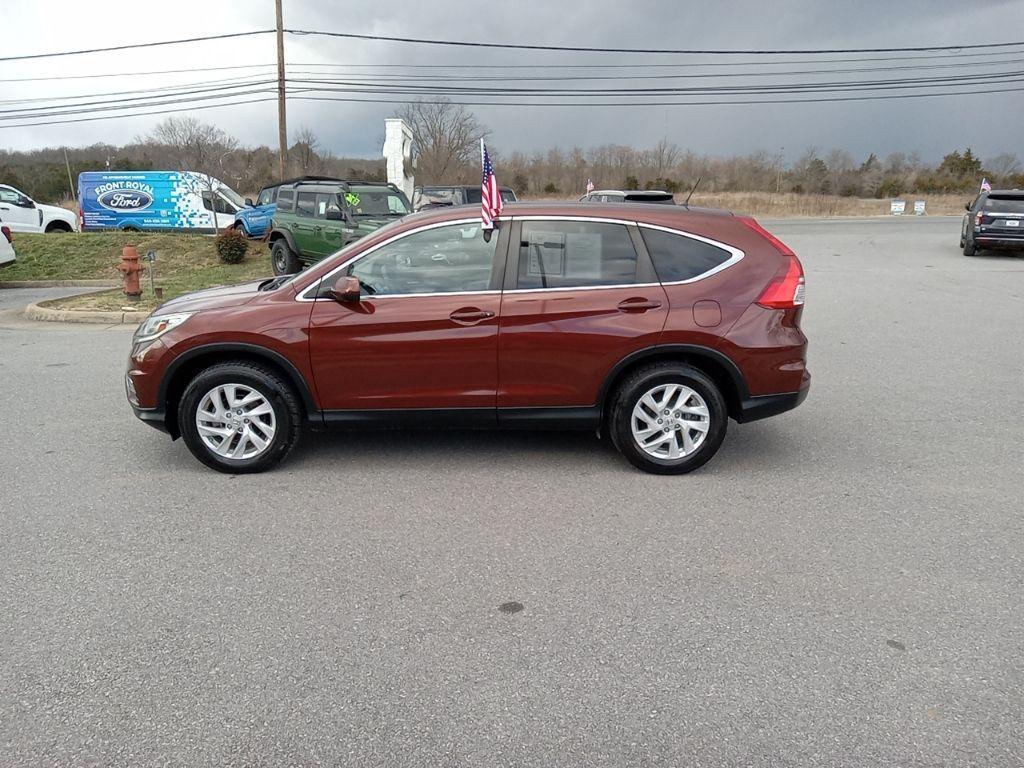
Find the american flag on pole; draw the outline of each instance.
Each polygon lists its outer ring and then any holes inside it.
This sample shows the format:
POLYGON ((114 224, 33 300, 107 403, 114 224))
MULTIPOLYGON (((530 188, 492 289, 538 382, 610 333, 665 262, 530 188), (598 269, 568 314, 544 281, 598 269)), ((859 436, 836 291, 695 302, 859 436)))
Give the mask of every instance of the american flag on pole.
POLYGON ((987 178, 983 178, 980 189, 981 192, 990 192, 992 188, 990 183, 988 182, 987 178))
POLYGON ((595 186, 590 178, 588 178, 586 186, 586 193, 588 194, 594 191, 595 186))
POLYGON ((481 189, 482 201, 482 207, 481 212, 484 229, 493 229, 495 220, 500 216, 503 204, 491 161, 482 138, 481 141, 482 167, 482 185, 481 189))

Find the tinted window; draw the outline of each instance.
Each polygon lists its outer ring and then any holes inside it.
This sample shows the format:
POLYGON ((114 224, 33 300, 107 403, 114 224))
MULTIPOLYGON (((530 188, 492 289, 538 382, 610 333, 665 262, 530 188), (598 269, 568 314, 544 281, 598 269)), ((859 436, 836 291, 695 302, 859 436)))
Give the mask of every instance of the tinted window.
POLYGON ((211 210, 217 213, 228 214, 233 214, 237 211, 231 204, 217 193, 208 191, 201 192, 204 208, 207 210, 211 210))
POLYGON ((626 227, 620 224, 561 221, 523 221, 520 245, 517 286, 522 289, 559 288, 630 284, 636 282, 637 256, 626 227))
POLYGON ((403 215, 409 212, 408 202, 404 195, 387 187, 364 187, 352 186, 345 195, 345 199, 351 208, 354 215, 359 216, 403 215))
POLYGON ((463 224, 435 228, 413 233, 382 247, 353 264, 348 270, 348 274, 358 277, 365 291, 372 295, 439 293, 489 290, 495 251, 498 237, 492 236, 489 243, 483 240, 481 224, 463 224))
POLYGON ((517 200, 515 193, 510 189, 501 189, 500 192, 500 197, 502 201, 507 202, 516 202, 517 200))
POLYGON ((699 240, 668 232, 641 227, 641 233, 659 278, 663 282, 676 282, 692 279, 720 265, 731 258, 732 254, 724 249, 699 240))
POLYGON ((312 192, 298 192, 295 213, 300 216, 312 217, 315 215, 316 203, 316 193, 312 192))
POLYGON ((1012 213, 1024 213, 1024 198, 1018 197, 995 197, 989 196, 985 202, 983 208, 987 211, 994 211, 1012 213))
POLYGON ((277 207, 278 211, 288 212, 293 210, 294 190, 280 190, 277 199, 277 207))

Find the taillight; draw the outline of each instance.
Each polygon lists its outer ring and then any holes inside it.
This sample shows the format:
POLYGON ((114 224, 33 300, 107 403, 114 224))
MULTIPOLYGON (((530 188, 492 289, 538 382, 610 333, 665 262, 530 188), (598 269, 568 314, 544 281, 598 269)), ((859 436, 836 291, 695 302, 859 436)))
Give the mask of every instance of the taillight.
POLYGON ((985 216, 984 214, 979 212, 977 215, 976 225, 980 226, 985 224, 985 216))
POLYGON ((738 217, 740 221, 766 239, 783 258, 782 266, 763 291, 756 303, 763 307, 773 309, 792 309, 804 305, 805 281, 802 266, 794 251, 780 240, 762 227, 755 219, 747 217, 738 217))
POLYGON ((80 231, 85 231, 85 227, 84 212, 83 208, 79 207, 78 212, 79 223, 79 227, 80 231))
POLYGON ((756 302, 760 306, 772 309, 791 309, 804 305, 805 280, 801 264, 795 255, 783 256, 784 262, 782 267, 769 283, 756 302))
POLYGON ((13 243, 12 233, 8 226, 1 226, 0 231, 9 243, 13 243))

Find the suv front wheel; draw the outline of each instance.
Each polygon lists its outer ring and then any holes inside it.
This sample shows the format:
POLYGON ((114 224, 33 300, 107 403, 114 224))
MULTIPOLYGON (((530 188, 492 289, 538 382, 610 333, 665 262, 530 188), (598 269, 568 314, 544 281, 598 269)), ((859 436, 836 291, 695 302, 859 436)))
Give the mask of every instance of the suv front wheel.
POLYGON ((216 365, 199 372, 188 385, 180 401, 178 413, 179 430, 188 448, 199 461, 216 470, 232 474, 261 472, 279 463, 295 445, 299 436, 301 413, 298 399, 292 387, 275 372, 261 365, 244 361, 233 361, 216 365))
POLYGON ((661 363, 642 368, 627 377, 618 389, 610 411, 610 432, 614 445, 633 465, 647 472, 658 474, 682 474, 697 469, 713 457, 723 442, 726 433, 728 414, 722 394, 713 382, 702 372, 688 365, 676 363, 661 363))
POLYGON ((294 274, 301 270, 301 264, 298 258, 290 249, 287 242, 283 237, 274 241, 271 247, 271 252, 272 264, 275 275, 280 276, 294 274))

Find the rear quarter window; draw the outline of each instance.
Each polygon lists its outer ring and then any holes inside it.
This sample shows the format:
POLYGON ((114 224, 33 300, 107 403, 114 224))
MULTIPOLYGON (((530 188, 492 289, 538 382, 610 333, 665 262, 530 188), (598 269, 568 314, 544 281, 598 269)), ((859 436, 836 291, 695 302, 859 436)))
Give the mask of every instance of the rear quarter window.
POLYGON ((642 237, 650 255, 660 281, 664 283, 678 282, 692 279, 720 266, 733 257, 731 252, 703 241, 666 231, 641 227, 642 237))

